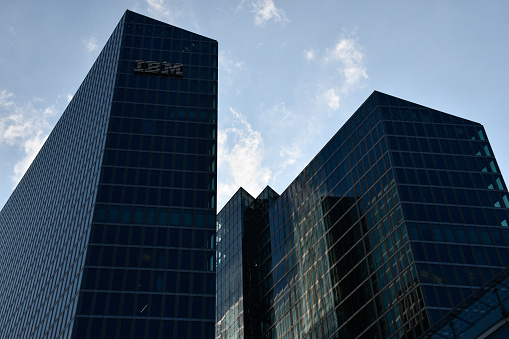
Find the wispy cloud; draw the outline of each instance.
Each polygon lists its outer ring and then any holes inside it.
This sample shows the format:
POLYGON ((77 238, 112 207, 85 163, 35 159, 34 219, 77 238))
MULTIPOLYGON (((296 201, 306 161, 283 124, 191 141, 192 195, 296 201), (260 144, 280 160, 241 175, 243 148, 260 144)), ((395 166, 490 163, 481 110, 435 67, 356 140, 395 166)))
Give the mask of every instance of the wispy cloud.
POLYGON ((218 161, 220 176, 224 178, 218 185, 218 207, 221 207, 236 191, 240 187, 242 187, 252 194, 257 195, 268 183, 271 177, 271 170, 264 165, 265 151, 263 138, 259 131, 254 130, 244 115, 230 107, 230 112, 234 119, 229 127, 219 131, 218 138, 218 161))
POLYGON ((244 61, 235 58, 231 56, 229 52, 220 51, 218 56, 218 60, 219 70, 221 78, 221 82, 225 82, 228 85, 232 85, 237 75, 241 72, 247 69, 244 61))
POLYGON ((93 52, 97 51, 99 47, 97 43, 97 38, 94 36, 92 36, 87 39, 83 40, 83 42, 86 48, 89 53, 93 52))
POLYGON ((40 99, 27 100, 23 102, 17 101, 13 93, 4 90, 0 92, 0 144, 6 144, 10 146, 18 147, 24 153, 23 158, 14 165, 13 172, 11 179, 14 185, 17 184, 28 168, 45 141, 52 127, 49 120, 55 116, 56 112, 53 105, 42 108, 38 107, 41 103, 40 99))
POLYGON ((340 108, 341 99, 348 95, 352 90, 363 87, 364 80, 368 79, 367 69, 364 62, 365 55, 362 47, 355 36, 343 37, 331 48, 325 51, 322 64, 329 76, 324 77, 321 83, 317 84, 318 92, 316 96, 318 103, 329 109, 334 111, 340 108))
POLYGON ((335 88, 330 88, 323 94, 323 98, 324 100, 331 109, 335 110, 339 109, 339 105, 340 97, 335 88))
POLYGON ((271 161, 269 167, 273 174, 270 180, 270 185, 277 185, 288 176, 290 170, 292 175, 294 172, 290 168, 299 168, 299 162, 302 161, 304 149, 309 141, 313 140, 314 133, 317 133, 318 129, 313 116, 310 116, 310 111, 307 106, 305 109, 300 102, 290 107, 282 100, 269 107, 261 112, 260 116, 264 126, 263 128, 268 146, 266 149, 266 158, 271 161))
POLYGON ((23 141, 23 149, 25 154, 23 158, 15 164, 11 178, 15 187, 32 163, 38 153, 46 140, 49 134, 41 130, 36 132, 36 134, 29 138, 23 141))
POLYGON ((272 20, 276 22, 285 23, 290 21, 287 17, 285 12, 283 9, 276 7, 273 0, 255 0, 250 2, 243 0, 239 5, 236 10, 240 10, 244 9, 246 2, 248 2, 248 6, 254 15, 254 21, 255 25, 260 26, 264 26, 267 21, 272 20))
POLYGON ((58 99, 65 98, 66 102, 66 103, 70 103, 71 99, 72 101, 73 95, 72 93, 68 93, 63 95, 58 95, 58 99))
POLYGON ((182 13, 181 9, 176 9, 176 6, 173 6, 171 10, 164 0, 145 0, 148 7, 148 12, 152 15, 159 17, 163 17, 171 23, 174 23, 175 21, 182 13))
POLYGON ((313 50, 311 49, 307 49, 303 51, 303 54, 306 59, 310 61, 316 58, 316 52, 313 50))
POLYGON ((284 146, 282 146, 279 155, 284 159, 283 163, 283 167, 294 164, 301 156, 301 150, 297 147, 288 148, 284 146))
POLYGON ((360 85, 361 81, 368 78, 366 66, 364 64, 364 54, 361 47, 358 43, 357 39, 353 38, 343 38, 337 43, 333 49, 327 51, 325 59, 328 62, 339 62, 339 66, 338 70, 344 77, 344 83, 342 87, 343 91, 348 91, 351 89, 360 85))
POLYGON ((149 11, 152 11, 160 13, 165 14, 169 11, 165 4, 164 0, 146 0, 147 6, 148 4, 149 11))
POLYGON ((302 157, 302 146, 300 142, 293 140, 293 144, 289 145, 284 145, 280 146, 279 155, 278 165, 271 179, 271 182, 276 183, 278 180, 281 174, 285 173, 288 167, 296 164, 302 157))
POLYGON ((291 130, 297 125, 302 125, 302 121, 298 121, 301 119, 295 112, 288 108, 286 102, 281 101, 276 103, 269 107, 266 107, 260 114, 261 119, 265 122, 268 123, 266 127, 268 132, 270 129, 271 134, 278 135, 278 131, 281 132, 281 135, 291 135, 291 130))

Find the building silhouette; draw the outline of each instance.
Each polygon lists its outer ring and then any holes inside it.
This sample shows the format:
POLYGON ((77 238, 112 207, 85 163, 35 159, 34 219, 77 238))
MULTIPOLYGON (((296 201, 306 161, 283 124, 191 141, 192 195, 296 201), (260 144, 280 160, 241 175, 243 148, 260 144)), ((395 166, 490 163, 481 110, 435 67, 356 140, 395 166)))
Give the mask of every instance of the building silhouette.
POLYGON ((0 213, 0 280, 0 338, 213 338, 215 322, 215 260, 217 89, 217 42, 127 10, 39 153, 0 213))
POLYGON ((364 338, 418 337, 509 265, 509 195, 485 132, 481 124, 428 108, 375 91, 280 195, 268 187, 255 199, 241 188, 218 214, 218 237, 216 338, 226 338, 236 334, 249 338, 364 338))

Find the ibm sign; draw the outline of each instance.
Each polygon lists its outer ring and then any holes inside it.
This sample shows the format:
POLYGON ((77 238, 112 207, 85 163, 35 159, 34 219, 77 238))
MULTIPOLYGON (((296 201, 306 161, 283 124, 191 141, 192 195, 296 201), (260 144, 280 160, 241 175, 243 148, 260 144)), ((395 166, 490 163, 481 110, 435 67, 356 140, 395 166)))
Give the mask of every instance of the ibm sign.
POLYGON ((145 74, 149 75, 149 74, 165 76, 174 77, 179 77, 179 78, 183 77, 183 64, 177 63, 174 64, 165 62, 159 63, 161 62, 138 60, 136 60, 135 63, 134 73, 141 74, 145 74))

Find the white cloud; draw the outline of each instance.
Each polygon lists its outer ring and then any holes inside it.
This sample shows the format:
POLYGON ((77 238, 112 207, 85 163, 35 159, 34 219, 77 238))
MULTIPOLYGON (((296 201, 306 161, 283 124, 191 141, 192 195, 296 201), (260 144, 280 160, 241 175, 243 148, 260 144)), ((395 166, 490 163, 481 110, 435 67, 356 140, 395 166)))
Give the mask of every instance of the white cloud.
POLYGON ((286 172, 288 167, 294 167, 297 163, 302 157, 302 153, 301 149, 302 145, 302 140, 294 140, 294 143, 290 146, 284 145, 280 147, 278 164, 277 169, 273 175, 272 182, 277 182, 282 174, 286 172))
MULTIPOLYGON (((340 110, 343 100, 351 94, 355 89, 360 88, 368 77, 362 47, 354 36, 333 40, 328 49, 300 49, 304 58, 299 61, 303 69, 302 74, 292 86, 295 97, 289 99, 285 96, 272 98, 270 103, 262 101, 255 104, 249 112, 245 112, 251 124, 239 113, 230 108, 231 115, 222 114, 222 121, 227 121, 219 134, 219 164, 218 207, 222 206, 241 186, 255 196, 268 184, 278 191, 286 187, 310 159, 337 129, 346 118, 340 110), (227 123, 232 116, 236 117, 234 123, 227 123)), ((238 62, 224 53, 219 56, 221 82, 225 82, 225 78, 232 80, 234 76, 245 78, 244 74, 234 73, 244 71, 245 64, 238 62)), ((250 2, 246 1, 243 6, 248 6, 250 2)))
POLYGON ((348 95, 352 90, 362 87, 364 80, 368 79, 367 69, 364 63, 364 54, 360 45, 355 37, 342 38, 336 43, 332 49, 326 49, 323 59, 324 70, 330 74, 328 77, 324 77, 325 81, 317 84, 317 102, 334 111, 339 109, 340 105, 341 99, 348 95), (335 71, 331 70, 335 67, 335 71))
POLYGON ((167 9, 164 3, 164 0, 148 0, 146 1, 150 11, 154 11, 156 12, 163 13, 167 11, 167 9))
POLYGON ((315 59, 316 55, 316 52, 314 50, 310 49, 305 49, 303 53, 305 58, 310 61, 311 60, 315 59))
MULTIPOLYGON (((289 21, 284 10, 276 7, 273 0, 256 0, 251 2, 252 12, 254 15, 254 19, 255 25, 259 26, 263 26, 266 22, 272 19, 276 22, 284 23, 289 21)), ((239 6, 240 9, 245 1, 243 1, 239 6)))
POLYGON ((83 40, 83 44, 84 43, 86 48, 89 53, 97 51, 99 47, 97 43, 97 39, 95 36, 91 36, 91 37, 85 40, 83 40))
POLYGON ((283 163, 285 168, 287 165, 291 165, 295 163, 301 156, 301 152, 299 148, 294 146, 291 149, 284 146, 282 146, 280 152, 280 157, 284 158, 284 162, 283 163))
POLYGON ((279 102, 262 114, 270 121, 273 122, 277 125, 281 125, 282 124, 287 125, 291 124, 295 122, 294 120, 295 116, 292 111, 287 108, 285 102, 279 102))
POLYGON ((67 105, 72 100, 73 96, 73 94, 69 92, 70 93, 65 94, 61 94, 56 97, 59 99, 65 98, 67 105))
POLYGON ((23 158, 14 165, 13 172, 11 178, 14 184, 17 184, 28 168, 45 141, 52 127, 48 120, 55 116, 56 111, 53 106, 41 108, 36 106, 41 104, 41 100, 36 98, 23 102, 18 102, 13 94, 4 90, 0 92, 0 144, 6 144, 21 149, 23 153, 23 158))
POLYGON ((336 89, 332 88, 328 89, 323 95, 324 100, 331 109, 335 110, 339 109, 339 104, 340 98, 338 94, 336 89))
POLYGON ((14 168, 14 172, 11 178, 15 186, 19 182, 33 161, 43 145, 47 138, 48 134, 42 131, 38 131, 36 135, 32 137, 25 140, 23 144, 25 155, 22 159, 15 164, 14 168))
POLYGON ((175 23, 176 19, 184 13, 181 9, 177 9, 177 6, 173 3, 171 8, 166 4, 165 0, 145 0, 148 7, 148 12, 152 15, 159 18, 163 18, 170 23, 175 23))
POLYGON ((265 139, 267 143, 266 154, 267 163, 270 161, 269 167, 273 174, 269 184, 276 186, 283 184, 285 188, 296 173, 296 169, 301 169, 303 157, 309 144, 312 143, 317 134, 320 134, 322 119, 320 118, 321 110, 313 111, 316 107, 315 103, 308 103, 300 101, 289 106, 283 101, 274 104, 260 113, 265 139))
POLYGON ((220 85, 226 84, 227 85, 232 85, 235 79, 239 73, 247 70, 247 68, 244 61, 236 59, 231 56, 229 52, 220 51, 218 57, 218 61, 220 77, 220 85))
POLYGON ((366 68, 364 64, 364 54, 356 39, 350 38, 343 38, 335 45, 334 49, 328 51, 326 58, 326 61, 331 62, 339 62, 340 64, 338 70, 344 77, 343 91, 345 92, 360 85, 362 80, 367 79, 368 77, 366 68))
POLYGON ((244 115, 230 107, 230 111, 234 118, 234 120, 228 128, 219 131, 218 138, 218 162, 220 175, 225 179, 220 180, 218 186, 218 206, 220 209, 227 200, 241 187, 255 196, 268 184, 272 174, 271 170, 263 165, 265 154, 263 138, 260 132, 254 130, 244 115))

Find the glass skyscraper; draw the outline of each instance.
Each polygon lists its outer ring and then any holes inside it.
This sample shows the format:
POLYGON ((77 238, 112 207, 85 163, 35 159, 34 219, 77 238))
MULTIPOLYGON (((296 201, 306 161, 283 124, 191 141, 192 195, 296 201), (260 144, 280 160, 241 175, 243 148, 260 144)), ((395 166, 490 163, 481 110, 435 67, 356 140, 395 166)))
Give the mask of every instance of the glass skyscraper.
POLYGON ((217 42, 213 40, 126 10, 101 53, 34 161, 0 213, 0 315, 0 338, 210 338, 214 337, 215 307, 216 148, 217 118, 217 42))
POLYGON ((256 199, 241 191, 219 212, 217 228, 222 236, 218 239, 217 284, 218 298, 216 338, 226 338, 242 332, 246 338, 380 338, 417 337, 470 295, 509 265, 509 195, 484 129, 481 124, 425 107, 375 91, 286 189, 279 195, 268 187, 256 199), (249 206, 240 208, 242 201, 250 202, 249 206))

